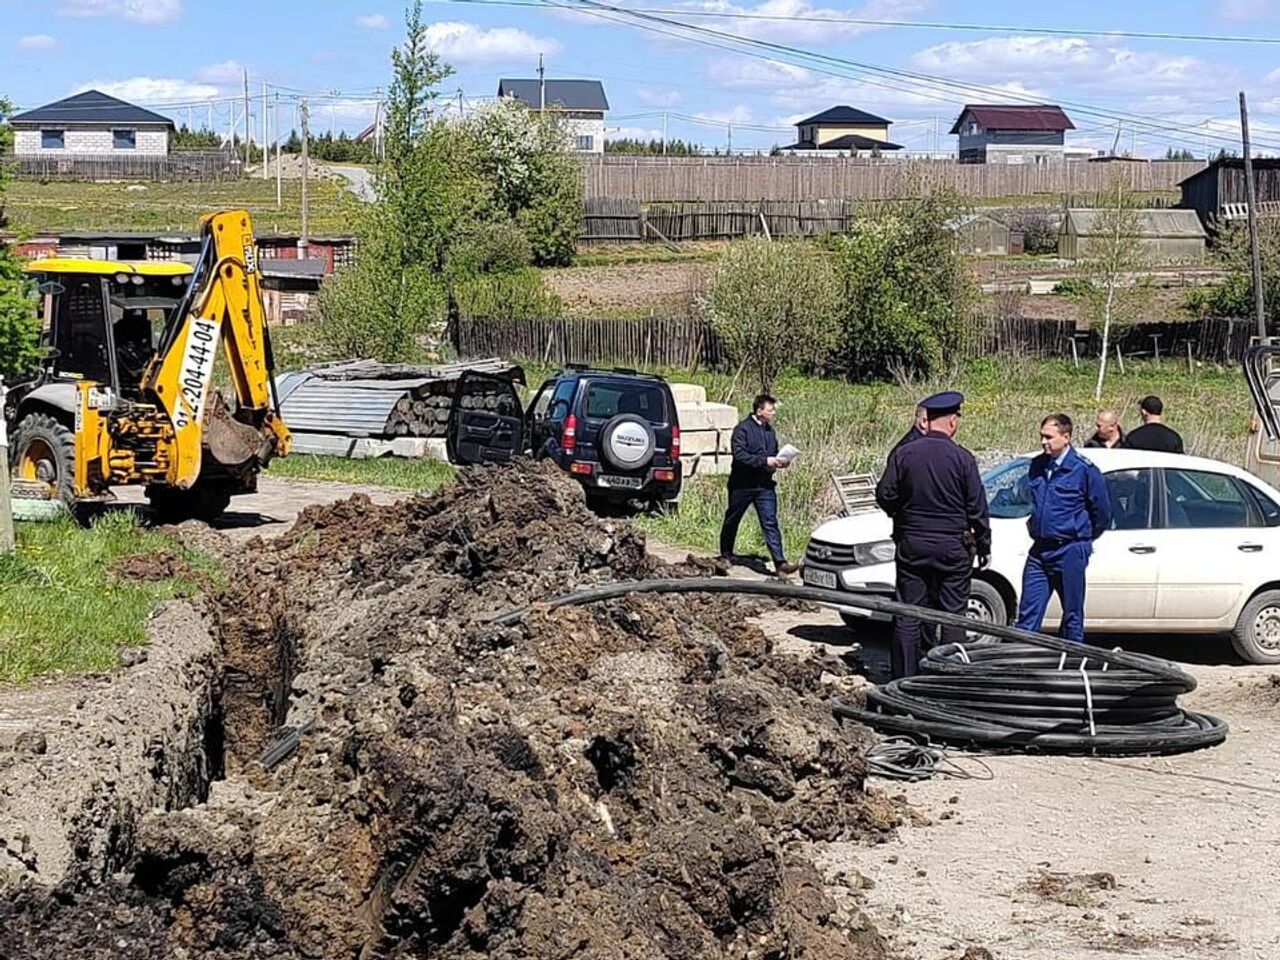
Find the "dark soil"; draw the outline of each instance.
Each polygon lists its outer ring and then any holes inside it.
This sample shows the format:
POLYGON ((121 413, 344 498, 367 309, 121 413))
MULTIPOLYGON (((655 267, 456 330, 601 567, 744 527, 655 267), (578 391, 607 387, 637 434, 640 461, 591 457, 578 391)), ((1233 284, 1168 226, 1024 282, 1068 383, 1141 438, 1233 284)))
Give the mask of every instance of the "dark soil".
POLYGON ((822 840, 884 838, 896 822, 889 802, 864 791, 859 731, 836 725, 824 700, 821 676, 846 672, 834 658, 802 660, 774 653, 764 634, 744 621, 751 608, 720 597, 633 597, 585 608, 534 612, 517 628, 488 627, 485 615, 598 582, 706 573, 699 564, 671 568, 645 556, 643 535, 624 522, 601 522, 586 510, 579 487, 552 469, 527 465, 467 471, 443 494, 379 508, 363 497, 304 512, 292 532, 268 544, 252 541, 235 560, 230 585, 217 601, 226 670, 223 697, 228 776, 199 807, 140 818, 128 868, 104 887, 27 894, 0 906, 0 957, 237 957, 644 958, 882 958, 887 947, 848 898, 831 899, 811 858, 822 840), (294 755, 269 771, 257 761, 285 724, 306 730, 294 755))
POLYGON ((120 579, 154 582, 162 581, 177 577, 190 577, 196 573, 193 567, 184 559, 167 550, 162 550, 155 553, 140 553, 119 557, 108 566, 108 573, 120 579))

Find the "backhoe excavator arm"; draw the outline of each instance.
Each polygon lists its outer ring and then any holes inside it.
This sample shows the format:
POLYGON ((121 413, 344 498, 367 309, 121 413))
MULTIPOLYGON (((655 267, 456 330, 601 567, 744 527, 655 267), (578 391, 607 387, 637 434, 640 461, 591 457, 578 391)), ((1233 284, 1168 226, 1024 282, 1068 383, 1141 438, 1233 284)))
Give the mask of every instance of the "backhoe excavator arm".
POLYGON ((161 347, 144 375, 143 388, 167 411, 175 432, 172 484, 185 490, 196 482, 206 455, 231 468, 256 460, 260 464, 289 451, 290 434, 275 408, 272 360, 251 221, 247 211, 235 210, 206 215, 201 220, 202 248, 189 291, 169 321, 161 347), (236 402, 232 418, 209 398, 219 340, 224 347, 236 402))

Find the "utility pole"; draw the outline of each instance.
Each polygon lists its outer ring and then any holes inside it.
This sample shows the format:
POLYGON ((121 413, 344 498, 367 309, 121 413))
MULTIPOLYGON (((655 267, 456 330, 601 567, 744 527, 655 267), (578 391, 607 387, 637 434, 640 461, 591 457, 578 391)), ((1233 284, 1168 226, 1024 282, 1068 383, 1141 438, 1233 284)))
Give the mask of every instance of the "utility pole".
POLYGON ((668 115, 665 110, 663 113, 662 138, 662 155, 667 155, 668 131, 668 115))
POLYGON ((545 71, 543 58, 543 54, 539 53, 538 73, 539 77, 539 113, 545 112, 545 71))
POLYGON ((1266 337, 1266 321, 1257 218, 1256 191, 1251 152, 1246 95, 1242 90, 1239 94, 1243 151, 1248 209, 1248 223, 1250 238, 1252 269, 1252 275, 1255 297, 1257 337, 1266 337))
POLYGON ((249 163, 251 162, 250 149, 251 128, 250 127, 250 105, 247 69, 243 73, 244 107, 245 154, 245 163, 246 173, 249 163))
POLYGON ((732 125, 730 122, 727 126, 727 155, 732 155, 733 148, 732 141, 732 125))
MULTIPOLYGON (((8 467, 8 448, 7 427, 5 419, 0 414, 0 555, 12 553, 15 549, 15 539, 12 514, 10 479, 8 467)), ((2 376, 0 376, 0 411, 3 410, 6 392, 2 376)))
POLYGON ((282 142, 279 118, 279 91, 275 93, 274 114, 275 139, 276 155, 276 171, 277 205, 278 210, 282 208, 282 142))
POLYGON ((262 179, 267 181, 269 174, 269 153, 268 100, 267 85, 265 80, 262 85, 262 99, 261 103, 262 115, 262 151, 263 155, 262 174, 262 179))
POLYGON ((309 117, 307 100, 304 96, 300 104, 300 122, 302 134, 302 151, 301 155, 302 169, 301 194, 301 216, 300 259, 307 259, 308 249, 308 228, 309 224, 308 191, 309 170, 308 155, 308 143, 309 139, 308 124, 309 117))

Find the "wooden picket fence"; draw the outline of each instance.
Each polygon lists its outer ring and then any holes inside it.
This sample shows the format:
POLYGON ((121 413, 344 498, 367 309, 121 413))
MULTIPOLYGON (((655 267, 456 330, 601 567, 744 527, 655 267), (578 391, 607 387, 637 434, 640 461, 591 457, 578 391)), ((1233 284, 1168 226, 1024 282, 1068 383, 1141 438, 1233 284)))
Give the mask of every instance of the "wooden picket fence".
MULTIPOLYGON (((1186 360, 1188 356, 1199 362, 1235 364, 1240 361, 1255 331, 1252 320, 1210 318, 1202 320, 1140 323, 1113 333, 1111 351, 1118 349, 1124 357, 1157 357, 1174 360, 1186 360)), ((1100 332, 1091 330, 1078 330, 1074 321, 1017 317, 990 319, 981 332, 966 348, 967 357, 1086 358, 1096 357, 1101 347, 1100 332)))
POLYGON ((462 319, 453 326, 454 347, 462 359, 497 356, 552 363, 616 364, 637 367, 661 366, 688 369, 723 366, 728 359, 722 342, 706 320, 689 318, 652 317, 637 319, 615 318, 567 318, 528 320, 462 319))

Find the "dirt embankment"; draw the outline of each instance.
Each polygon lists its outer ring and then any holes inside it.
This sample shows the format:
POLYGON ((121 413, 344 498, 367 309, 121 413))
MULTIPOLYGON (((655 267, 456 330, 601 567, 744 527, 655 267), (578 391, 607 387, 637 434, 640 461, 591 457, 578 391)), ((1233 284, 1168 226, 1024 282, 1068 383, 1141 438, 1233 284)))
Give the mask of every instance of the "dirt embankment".
POLYGON ((886 945, 861 913, 853 890, 826 888, 813 860, 822 840, 885 838, 896 818, 887 801, 865 793, 856 735, 836 725, 822 699, 823 678, 844 672, 839 661, 776 655, 741 604, 722 598, 639 597, 550 614, 537 611, 518 628, 488 627, 485 614, 591 583, 703 571, 668 567, 646 557, 641 533, 591 516, 576 485, 549 468, 471 470, 443 495, 380 508, 361 498, 305 511, 292 532, 269 544, 251 542, 236 560, 236 577, 217 605, 226 667, 222 703, 227 774, 201 806, 141 818, 127 868, 103 886, 68 885, 51 896, 31 890, 0 908, 0 957, 104 956, 553 958, 884 958, 886 945), (257 762, 285 725, 303 731, 297 752, 269 771, 257 762))

